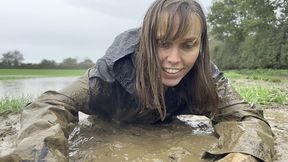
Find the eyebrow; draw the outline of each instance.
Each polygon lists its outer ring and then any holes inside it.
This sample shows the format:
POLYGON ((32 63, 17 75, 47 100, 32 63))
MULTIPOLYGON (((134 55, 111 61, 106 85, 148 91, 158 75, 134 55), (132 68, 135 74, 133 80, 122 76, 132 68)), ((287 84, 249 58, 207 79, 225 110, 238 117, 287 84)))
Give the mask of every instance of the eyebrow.
MULTIPOLYGON (((189 41, 196 41, 200 38, 198 37, 187 37, 189 38, 185 38, 182 40, 189 41)), ((160 37, 157 37, 156 40, 164 40, 160 37)))
MULTIPOLYGON (((193 36, 185 38, 181 38, 179 39, 183 40, 183 42, 189 42, 196 43, 201 36, 200 35, 198 36, 193 36)), ((161 38, 160 36, 159 38, 160 34, 159 35, 157 34, 156 42, 157 41, 163 41, 162 35, 161 38)))
POLYGON ((198 41, 199 37, 192 37, 188 38, 184 38, 183 40, 186 42, 193 42, 194 43, 198 41))
POLYGON ((198 38, 195 37, 191 38, 187 38, 182 40, 189 41, 193 41, 191 42, 198 40, 198 38))

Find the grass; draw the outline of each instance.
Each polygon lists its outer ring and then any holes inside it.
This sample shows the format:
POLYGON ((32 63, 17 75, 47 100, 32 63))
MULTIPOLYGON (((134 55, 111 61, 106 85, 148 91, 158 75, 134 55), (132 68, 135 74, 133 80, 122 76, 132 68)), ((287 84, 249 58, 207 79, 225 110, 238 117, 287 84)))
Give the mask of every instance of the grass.
POLYGON ((257 80, 262 80, 270 82, 276 82, 274 83, 281 82, 288 82, 288 70, 283 70, 285 69, 280 70, 270 69, 262 69, 250 70, 245 69, 241 70, 233 70, 225 71, 225 75, 229 78, 243 78, 257 80))
POLYGON ((248 70, 246 69, 244 70, 233 70, 225 71, 225 76, 226 76, 230 79, 245 79, 260 80, 265 81, 269 83, 267 86, 265 82, 263 82, 263 85, 257 84, 250 85, 246 84, 242 84, 232 83, 232 85, 239 94, 247 101, 251 103, 253 103, 265 105, 278 104, 283 105, 283 104, 287 105, 288 103, 288 93, 280 87, 274 86, 273 85, 283 84, 284 84, 288 83, 288 70, 263 69, 252 70, 248 70))
POLYGON ((84 74, 86 70, 80 69, 0 69, 0 80, 22 79, 28 78, 41 77, 61 77, 76 76, 80 76, 84 74))
POLYGON ((18 112, 22 110, 25 106, 27 104, 31 101, 31 98, 29 97, 13 98, 7 97, 3 97, 5 98, 1 98, 0 103, 0 115, 3 114, 5 114, 13 112, 18 112))
POLYGON ((249 86, 237 85, 238 84, 232 86, 235 88, 235 89, 247 102, 252 103, 266 105, 277 104, 281 105, 286 104, 288 104, 288 93, 279 89, 267 87, 259 86, 249 86))

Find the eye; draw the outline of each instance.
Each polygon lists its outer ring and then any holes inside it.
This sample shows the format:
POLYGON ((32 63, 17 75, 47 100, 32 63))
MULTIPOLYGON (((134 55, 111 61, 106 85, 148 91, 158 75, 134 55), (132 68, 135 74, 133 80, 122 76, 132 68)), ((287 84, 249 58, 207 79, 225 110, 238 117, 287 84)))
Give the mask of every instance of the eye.
POLYGON ((172 43, 168 41, 160 40, 157 41, 157 46, 160 48, 167 48, 171 47, 172 43))
POLYGON ((198 45, 198 41, 194 42, 190 41, 189 42, 185 42, 181 45, 183 49, 187 49, 186 50, 192 49, 198 45))
POLYGON ((182 45, 182 48, 185 49, 192 49, 194 46, 195 45, 190 43, 186 43, 182 45))

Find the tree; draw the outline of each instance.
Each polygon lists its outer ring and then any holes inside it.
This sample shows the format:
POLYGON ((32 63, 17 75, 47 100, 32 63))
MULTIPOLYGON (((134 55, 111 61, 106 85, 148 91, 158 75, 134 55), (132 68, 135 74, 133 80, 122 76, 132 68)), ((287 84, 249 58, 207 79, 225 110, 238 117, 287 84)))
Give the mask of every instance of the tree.
POLYGON ((79 63, 80 68, 82 68, 86 69, 92 67, 94 64, 95 63, 91 60, 87 58, 85 60, 79 63))
POLYGON ((219 67, 226 68, 273 68, 286 67, 288 64, 288 54, 285 52, 288 46, 287 39, 288 35, 287 20, 288 6, 286 0, 259 0, 255 1, 243 0, 216 0, 212 6, 210 11, 208 14, 208 20, 211 30, 210 34, 213 36, 211 53, 215 62, 221 63, 219 67))
POLYGON ((280 48, 281 52, 280 57, 280 67, 283 68, 288 68, 288 1, 286 0, 278 0, 278 4, 280 9, 279 10, 280 14, 279 19, 279 24, 278 26, 279 32, 277 32, 277 35, 279 35, 279 39, 280 39, 279 43, 281 47, 280 48))
POLYGON ((211 8, 211 10, 208 14, 208 20, 211 26, 212 30, 212 34, 214 34, 217 39, 233 38, 238 41, 243 41, 247 35, 252 35, 261 30, 265 30, 270 27, 274 25, 276 21, 276 14, 273 12, 277 10, 277 5, 276 5, 268 0, 259 0, 255 1, 243 0, 219 0, 214 2, 211 8))
POLYGON ((44 59, 40 62, 39 67, 42 68, 56 68, 56 62, 54 60, 50 60, 44 59))
POLYGON ((75 58, 69 58, 71 57, 64 59, 63 60, 61 64, 61 67, 70 69, 70 68, 74 69, 72 68, 77 68, 77 59, 75 58))
POLYGON ((23 54, 18 51, 19 50, 15 50, 13 51, 9 51, 3 54, 2 53, 2 57, 1 60, 3 65, 9 67, 13 67, 22 65, 21 64, 23 60, 24 62, 24 59, 23 54))

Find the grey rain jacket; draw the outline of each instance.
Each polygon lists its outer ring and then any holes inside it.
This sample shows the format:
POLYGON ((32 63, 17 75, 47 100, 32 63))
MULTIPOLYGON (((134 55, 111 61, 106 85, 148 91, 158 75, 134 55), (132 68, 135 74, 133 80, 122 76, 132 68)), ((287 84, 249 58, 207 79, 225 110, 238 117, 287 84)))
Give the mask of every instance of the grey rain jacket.
MULTIPOLYGON (((47 91, 24 109, 21 122, 21 129, 19 133, 17 149, 10 155, 2 158, 7 160, 16 161, 20 159, 38 161, 44 160, 61 162, 68 161, 68 143, 67 138, 70 133, 78 122, 78 110, 87 114, 100 116, 111 119, 116 122, 127 123, 154 123, 159 121, 160 117, 157 110, 148 109, 141 111, 134 94, 134 62, 135 52, 138 47, 139 37, 139 29, 132 29, 117 36, 111 47, 107 51, 105 56, 98 60, 95 66, 91 68, 79 79, 59 92, 53 91, 47 91)), ((205 153, 204 158, 208 158, 217 155, 234 152, 245 153, 267 162, 271 162, 274 154, 274 143, 273 134, 267 122, 263 117, 263 112, 250 105, 241 98, 231 87, 227 80, 215 65, 211 64, 214 79, 221 102, 218 108, 220 113, 215 116, 211 115, 211 113, 194 107, 185 103, 177 101, 178 88, 169 88, 165 94, 167 109, 167 118, 180 114, 190 114, 205 115, 211 119, 216 132, 219 137, 218 144, 213 148, 205 153)))

